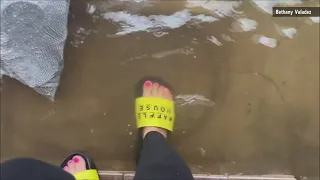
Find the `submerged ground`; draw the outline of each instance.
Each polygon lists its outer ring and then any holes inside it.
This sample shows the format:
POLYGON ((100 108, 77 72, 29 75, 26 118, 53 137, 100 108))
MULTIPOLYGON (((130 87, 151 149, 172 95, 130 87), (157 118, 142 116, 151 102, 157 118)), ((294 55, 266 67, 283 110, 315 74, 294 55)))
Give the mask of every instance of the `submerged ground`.
MULTIPOLYGON (((172 144, 188 162, 194 172, 222 174, 226 173, 263 174, 293 174, 299 176, 319 176, 319 24, 313 22, 309 19, 295 18, 274 18, 248 2, 242 4, 239 8, 245 13, 245 17, 255 20, 257 24, 256 28, 243 32, 234 17, 228 16, 213 22, 195 22, 191 20, 177 28, 162 29, 150 32, 143 30, 122 35, 114 35, 122 30, 118 22, 100 14, 128 9, 127 13, 136 14, 147 17, 151 15, 170 15, 186 9, 185 2, 165 3, 152 6, 144 6, 139 3, 134 3, 126 7, 100 1, 91 2, 95 7, 89 7, 85 1, 72 2, 69 25, 69 34, 65 51, 65 66, 61 79, 61 83, 53 103, 16 81, 4 76, 1 94, 1 156, 2 160, 14 157, 29 156, 57 164, 73 150, 85 150, 91 152, 101 170, 134 170, 135 127, 134 110, 134 84, 145 75, 160 76, 172 85, 176 92, 177 99, 182 101, 177 104, 177 124, 171 140, 172 144), (255 43, 260 34, 274 39, 278 41, 275 48, 255 43), (291 27, 297 30, 292 39, 279 35, 279 27, 291 27), (193 97, 193 103, 184 99, 193 97)), ((194 15, 204 14, 208 16, 213 15, 200 8, 189 10, 194 15)))

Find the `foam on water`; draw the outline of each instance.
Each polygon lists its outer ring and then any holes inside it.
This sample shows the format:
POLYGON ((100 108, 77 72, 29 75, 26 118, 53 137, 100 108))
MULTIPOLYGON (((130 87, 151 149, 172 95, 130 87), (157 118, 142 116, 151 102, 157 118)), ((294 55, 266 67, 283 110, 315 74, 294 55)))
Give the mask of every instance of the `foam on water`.
POLYGON ((149 32, 159 28, 164 29, 173 29, 178 28, 182 26, 191 20, 195 20, 201 22, 208 22, 208 23, 220 20, 211 16, 206 16, 202 14, 201 15, 193 16, 191 14, 187 9, 180 11, 175 13, 171 15, 160 15, 142 16, 129 13, 125 11, 113 12, 108 12, 104 14, 104 19, 111 20, 118 23, 121 27, 115 35, 123 35, 135 32, 142 31, 147 31, 149 32))
MULTIPOLYGON (((146 16, 131 14, 125 11, 115 12, 108 12, 104 14, 104 19, 111 20, 120 24, 120 28, 116 35, 123 35, 135 32, 144 31, 150 32, 160 28, 161 30, 166 29, 173 29, 178 28, 184 25, 190 21, 194 21, 211 23, 227 16, 231 16, 238 11, 234 10, 241 5, 241 1, 213 1, 205 0, 201 1, 187 0, 185 5, 187 9, 180 11, 176 12, 171 15, 156 15, 146 16), (207 16, 203 14, 195 15, 194 16, 190 13, 190 9, 199 7, 204 9, 214 15, 212 16, 207 16)), ((135 0, 136 3, 142 2, 146 2, 148 0, 135 0)))
MULTIPOLYGON (((237 1, 233 0, 229 1, 205 0, 200 1, 196 0, 186 0, 184 5, 186 9, 174 13, 170 15, 156 15, 144 16, 140 14, 132 14, 126 11, 110 12, 103 14, 104 19, 112 21, 119 25, 117 32, 113 35, 119 36, 141 31, 152 32, 157 37, 161 37, 170 33, 165 30, 179 28, 186 24, 190 23, 192 25, 200 23, 211 23, 230 16, 236 20, 231 25, 230 31, 235 32, 244 32, 255 31, 258 25, 257 21, 250 19, 242 12, 237 9, 242 5, 243 1, 237 1)), ((251 0, 251 2, 259 9, 268 14, 272 15, 272 7, 279 5, 292 6, 302 4, 302 0, 251 0)), ((277 46, 276 40, 272 38, 268 38, 264 36, 261 36, 255 41, 266 46, 273 48, 277 46)), ((279 32, 281 35, 292 39, 297 30, 293 28, 281 28, 279 32)), ((221 47, 222 43, 213 36, 209 36, 207 40, 221 47)), ((149 0, 134 0, 133 3, 153 3, 149 0)), ((310 17, 310 20, 315 23, 319 23, 319 17, 310 17)), ((226 41, 234 42, 232 38, 226 39, 226 36, 221 37, 226 41)), ((91 12, 95 10, 91 6, 88 11, 91 12)))

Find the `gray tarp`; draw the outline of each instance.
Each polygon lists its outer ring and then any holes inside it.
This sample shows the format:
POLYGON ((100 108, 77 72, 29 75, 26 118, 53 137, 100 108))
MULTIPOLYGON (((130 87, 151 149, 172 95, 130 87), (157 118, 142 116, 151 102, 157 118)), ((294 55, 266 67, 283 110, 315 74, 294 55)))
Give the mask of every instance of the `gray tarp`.
POLYGON ((65 42, 67 35, 67 25, 69 5, 69 0, 1 0, 1 70, 1 74, 7 75, 18 80, 24 84, 34 89, 39 93, 44 95, 53 100, 57 88, 59 84, 60 76, 63 66, 63 53, 65 42))

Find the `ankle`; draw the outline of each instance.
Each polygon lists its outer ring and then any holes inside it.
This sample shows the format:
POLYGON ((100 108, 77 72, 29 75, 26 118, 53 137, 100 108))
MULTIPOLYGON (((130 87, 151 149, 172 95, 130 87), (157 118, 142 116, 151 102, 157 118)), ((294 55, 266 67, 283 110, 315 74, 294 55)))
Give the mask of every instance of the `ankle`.
POLYGON ((163 129, 164 128, 152 127, 145 127, 144 129, 143 127, 142 134, 144 139, 145 137, 148 133, 153 131, 157 132, 161 134, 166 138, 167 138, 167 130, 163 129))

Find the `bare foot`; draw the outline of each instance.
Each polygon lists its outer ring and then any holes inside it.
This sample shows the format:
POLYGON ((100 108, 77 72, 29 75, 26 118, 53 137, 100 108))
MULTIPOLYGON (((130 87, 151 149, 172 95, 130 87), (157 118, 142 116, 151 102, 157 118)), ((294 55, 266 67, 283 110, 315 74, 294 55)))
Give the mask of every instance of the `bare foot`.
POLYGON ((86 164, 84 159, 80 156, 77 155, 73 157, 72 160, 68 161, 68 163, 63 169, 68 172, 72 174, 73 175, 75 174, 86 170, 86 164))
MULTIPOLYGON (((165 87, 160 85, 157 83, 152 83, 151 81, 147 81, 144 83, 143 92, 143 96, 146 97, 157 97, 172 100, 172 95, 170 91, 170 90, 165 87)), ((155 131, 160 133, 165 137, 167 137, 167 130, 157 127, 144 127, 142 131, 143 137, 144 138, 148 132, 155 131)))

